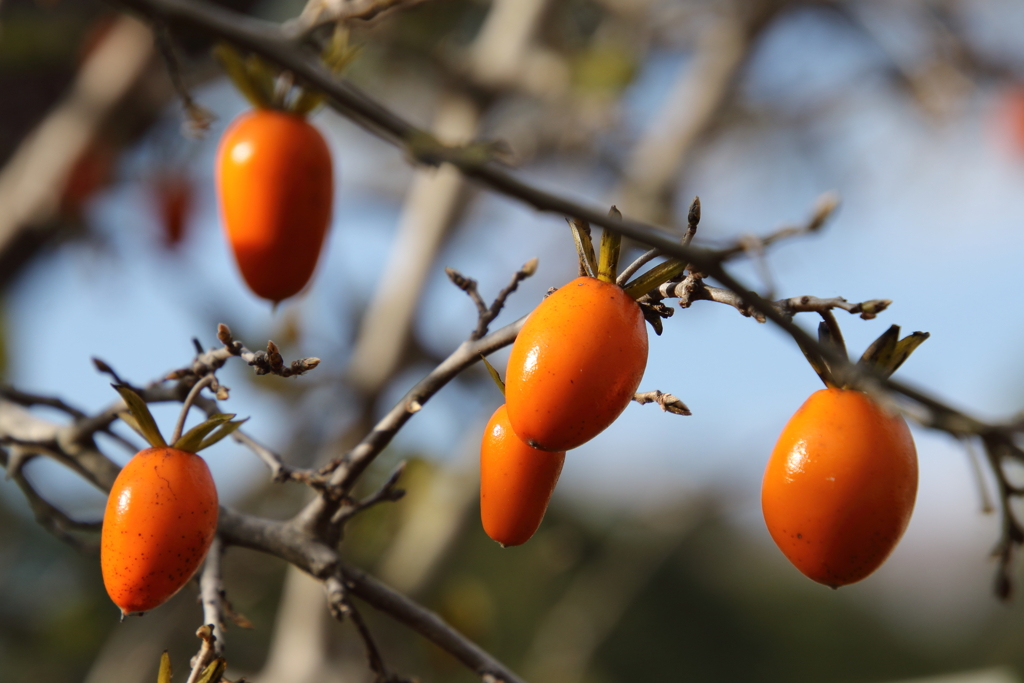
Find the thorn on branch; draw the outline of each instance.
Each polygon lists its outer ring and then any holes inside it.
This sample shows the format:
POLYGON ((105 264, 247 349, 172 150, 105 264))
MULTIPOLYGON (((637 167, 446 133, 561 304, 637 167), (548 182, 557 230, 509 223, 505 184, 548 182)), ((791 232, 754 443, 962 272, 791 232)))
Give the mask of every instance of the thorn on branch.
POLYGON ((641 405, 651 403, 658 403, 663 411, 678 415, 687 416, 692 414, 688 407, 678 398, 671 394, 664 393, 659 390, 645 392, 639 392, 634 395, 633 400, 641 405))

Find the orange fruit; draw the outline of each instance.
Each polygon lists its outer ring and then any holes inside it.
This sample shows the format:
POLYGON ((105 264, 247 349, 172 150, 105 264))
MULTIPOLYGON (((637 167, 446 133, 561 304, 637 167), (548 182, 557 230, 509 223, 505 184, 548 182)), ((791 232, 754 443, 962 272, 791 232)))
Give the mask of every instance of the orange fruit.
POLYGON ((532 312, 519 333, 511 351, 506 373, 506 398, 509 420, 515 432, 526 444, 546 451, 566 451, 587 442, 610 425, 631 401, 643 376, 647 360, 648 344, 645 322, 639 305, 617 285, 590 277, 579 277, 550 295, 532 312))
POLYGON ((333 190, 333 176, 330 152, 321 134, 301 116, 273 109, 256 109, 243 114, 234 120, 222 137, 217 154, 217 188, 224 228, 243 278, 255 294, 276 303, 298 293, 310 279, 317 263, 331 215, 333 190))
POLYGON ((565 452, 554 453, 535 449, 524 443, 516 436, 509 423, 506 406, 502 405, 495 411, 485 429, 481 447, 481 480, 480 497, 481 519, 485 532, 494 540, 505 546, 521 545, 531 538, 541 523, 563 466, 565 452))
POLYGON ((789 560, 807 577, 833 588, 862 580, 876 570, 892 552, 909 523, 916 496, 918 477, 916 450, 908 427, 902 416, 888 413, 866 394, 855 390, 828 388, 813 393, 785 426, 769 459, 762 486, 762 509, 770 535, 789 560))
POLYGON ((218 517, 218 495, 210 472, 203 458, 193 453, 169 447, 147 448, 134 456, 118 475, 109 494, 101 535, 101 568, 106 591, 124 615, 147 611, 165 602, 187 583, 201 564, 214 538, 218 517))

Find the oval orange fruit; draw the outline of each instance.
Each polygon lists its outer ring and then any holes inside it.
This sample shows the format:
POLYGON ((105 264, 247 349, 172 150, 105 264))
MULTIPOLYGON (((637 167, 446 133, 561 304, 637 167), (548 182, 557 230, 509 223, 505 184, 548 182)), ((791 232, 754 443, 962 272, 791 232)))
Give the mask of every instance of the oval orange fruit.
POLYGON ((857 582, 874 572, 891 553, 908 525, 916 497, 918 469, 915 445, 903 416, 888 413, 871 398, 860 391, 830 388, 814 392, 786 425, 770 457, 762 484, 762 509, 770 535, 788 559, 807 577, 833 588, 857 582))
POLYGON ((215 486, 205 461, 196 454, 169 447, 145 449, 134 456, 120 472, 111 489, 106 507, 101 536, 101 566, 104 583, 108 593, 124 614, 147 611, 162 604, 186 584, 201 564, 214 538, 218 517, 218 498, 215 486))
POLYGON ((331 215, 333 188, 332 164, 329 149, 321 134, 301 116, 273 109, 255 109, 237 117, 224 134, 217 152, 217 187, 224 228, 243 277, 253 292, 276 303, 299 292, 309 280, 316 266, 331 215))
POLYGON ((532 448, 517 437, 509 424, 506 406, 502 405, 495 411, 485 429, 481 447, 481 481, 480 496, 481 518, 485 533, 503 546, 515 546, 526 542, 537 530, 544 516, 564 463, 565 452, 553 453, 532 448))
POLYGON ((513 344, 506 372, 506 398, 509 420, 516 434, 529 445, 546 451, 566 451, 587 442, 610 425, 632 400, 646 367, 648 343, 644 318, 637 303, 617 285, 589 277, 580 277, 570 282, 546 298, 529 316, 513 344))

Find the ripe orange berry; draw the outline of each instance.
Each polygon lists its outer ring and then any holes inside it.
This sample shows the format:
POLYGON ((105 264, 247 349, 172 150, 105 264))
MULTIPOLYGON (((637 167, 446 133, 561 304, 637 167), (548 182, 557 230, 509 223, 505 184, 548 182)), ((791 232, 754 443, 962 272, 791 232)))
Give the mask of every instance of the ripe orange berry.
POLYGON ((217 185, 224 228, 242 275, 253 292, 276 303, 299 292, 309 280, 315 268, 331 215, 333 182, 330 152, 321 134, 301 116, 270 109, 255 109, 236 118, 224 134, 217 152, 217 185))
POLYGON ((538 450, 522 442, 513 431, 509 423, 506 406, 502 405, 495 411, 485 429, 481 447, 481 485, 480 502, 482 523, 486 534, 503 546, 520 545, 530 539, 541 523, 563 466, 565 452, 554 453, 538 450))
POLYGON ((196 454, 170 447, 147 448, 134 456, 118 475, 109 494, 101 535, 101 569, 107 592, 124 614, 147 611, 162 604, 186 584, 201 564, 214 538, 218 517, 218 498, 215 486, 205 461, 196 454))
POLYGON ((887 412, 861 391, 827 388, 813 394, 786 424, 769 460, 762 485, 762 509, 770 535, 788 559, 807 577, 834 588, 860 581, 876 570, 893 550, 908 525, 916 497, 918 469, 915 446, 904 418, 887 412))
POLYGON ((509 420, 516 434, 529 445, 548 451, 565 451, 585 443, 609 426, 631 401, 644 373, 648 351, 647 333, 643 316, 637 303, 617 285, 589 277, 580 277, 563 286, 544 300, 529 316, 513 345, 506 372, 506 397, 509 420))

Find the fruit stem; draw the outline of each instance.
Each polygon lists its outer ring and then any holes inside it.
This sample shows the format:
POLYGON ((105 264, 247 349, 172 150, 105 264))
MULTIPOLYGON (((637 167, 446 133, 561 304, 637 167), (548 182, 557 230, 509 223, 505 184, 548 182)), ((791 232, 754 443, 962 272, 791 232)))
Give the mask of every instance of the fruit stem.
POLYGON ((208 374, 199 380, 192 388, 184 401, 176 424, 170 440, 170 444, 174 444, 181 438, 188 411, 203 388, 212 384, 215 380, 214 374, 208 374))

